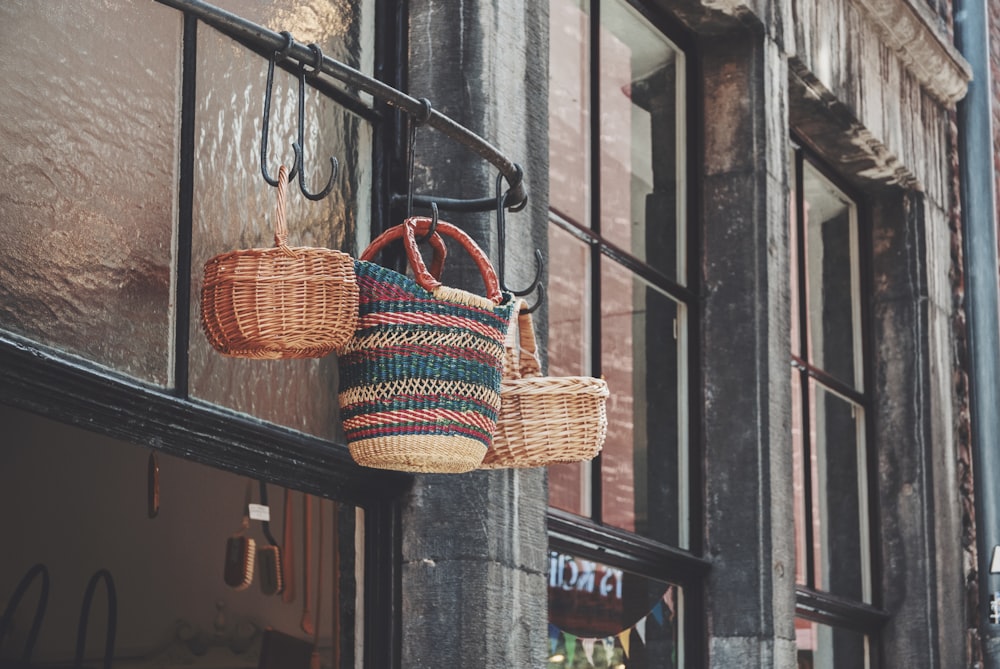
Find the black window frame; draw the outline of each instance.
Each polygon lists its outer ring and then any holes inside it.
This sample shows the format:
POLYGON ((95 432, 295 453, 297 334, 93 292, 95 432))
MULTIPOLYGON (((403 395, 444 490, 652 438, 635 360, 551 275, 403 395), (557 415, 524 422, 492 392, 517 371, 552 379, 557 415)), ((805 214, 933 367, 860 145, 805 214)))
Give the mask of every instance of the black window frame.
MULTIPOLYGON (((809 315, 806 300, 806 218, 804 214, 804 172, 806 164, 849 198, 855 206, 858 232, 859 291, 862 302, 859 322, 863 378, 860 392, 790 350, 791 367, 800 375, 800 389, 804 420, 808 421, 809 381, 813 381, 860 405, 864 412, 865 460, 867 468, 866 492, 867 496, 869 561, 872 601, 868 603, 821 590, 816 587, 812 543, 812 503, 810 467, 804 466, 804 493, 806 508, 806 584, 795 583, 795 617, 867 635, 869 642, 869 658, 871 669, 879 669, 881 656, 878 636, 889 616, 882 606, 880 583, 882 563, 879 538, 878 453, 876 435, 877 399, 875 389, 874 350, 873 224, 871 218, 871 205, 866 197, 824 163, 803 138, 792 132, 790 138, 793 152, 791 190, 794 200, 797 248, 791 250, 796 264, 799 296, 798 313, 791 313, 791 319, 798 319, 800 339, 796 349, 806 353, 809 315)), ((808 430, 803 429, 804 461, 809 461, 811 451, 808 430)))
MULTIPOLYGON (((178 9, 178 20, 183 20, 177 216, 177 243, 173 387, 157 386, 23 336, 0 329, 0 403, 143 447, 229 472, 360 507, 365 511, 364 572, 364 667, 389 669, 401 665, 401 513, 403 496, 412 484, 411 475, 361 467, 353 461, 346 446, 270 423, 189 396, 187 364, 191 310, 191 272, 197 37, 199 28, 213 30, 195 16, 178 9)), ((392 186, 401 180, 402 115, 391 111, 387 104, 378 100, 371 110, 349 103, 344 106, 372 123, 372 166, 373 170, 372 231, 384 229, 390 213, 392 186)), ((407 26, 405 4, 396 0, 375 0, 375 77, 398 89, 403 82, 406 63, 405 37, 407 26)), ((310 82, 322 93, 342 104, 349 101, 335 87, 318 81, 310 82)))
POLYGON ((685 257, 686 273, 682 284, 603 237, 600 226, 601 197, 600 130, 600 0, 586 0, 589 11, 589 131, 590 155, 595 157, 589 166, 591 226, 572 220, 551 208, 548 224, 570 234, 589 247, 591 277, 590 318, 591 374, 599 377, 601 368, 601 258, 606 257, 685 306, 687 321, 688 458, 688 548, 683 549, 605 524, 602 520, 602 477, 600 453, 591 463, 591 517, 586 517, 549 506, 547 517, 550 550, 592 560, 641 576, 678 585, 684 590, 684 667, 705 667, 708 655, 705 618, 705 582, 711 563, 704 555, 704 473, 701 459, 700 348, 700 293, 699 234, 701 137, 694 120, 700 118, 697 50, 694 36, 676 20, 655 7, 655 3, 638 0, 622 0, 685 53, 686 114, 688 131, 686 141, 685 221, 685 257))

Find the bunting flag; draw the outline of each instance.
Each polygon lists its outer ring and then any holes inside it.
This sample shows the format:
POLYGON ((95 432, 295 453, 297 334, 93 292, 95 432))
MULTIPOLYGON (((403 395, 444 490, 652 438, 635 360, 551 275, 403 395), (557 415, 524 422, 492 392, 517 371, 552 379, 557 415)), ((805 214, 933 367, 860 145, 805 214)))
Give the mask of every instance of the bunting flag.
POLYGON ((662 626, 664 621, 663 607, 663 603, 661 599, 652 609, 651 614, 659 625, 662 626))
POLYGON ((562 666, 572 667, 576 651, 576 641, 580 641, 588 662, 592 665, 595 663, 595 648, 599 641, 609 662, 613 658, 616 641, 621 646, 626 659, 631 656, 631 630, 637 631, 640 645, 645 646, 647 637, 648 622, 651 617, 660 627, 671 627, 676 619, 675 600, 673 589, 671 587, 646 615, 627 628, 611 636, 594 638, 582 637, 563 631, 553 623, 548 623, 550 654, 555 656, 559 643, 559 636, 563 637, 565 645, 565 654, 562 666))
POLYGON ((630 638, 631 630, 626 629, 617 636, 621 644, 626 658, 630 656, 630 638))
POLYGON ((581 643, 587 657, 588 661, 592 664, 594 663, 594 650, 596 639, 581 639, 581 643))
POLYGON ((564 632, 564 634, 566 645, 566 666, 572 667, 576 649, 576 644, 577 636, 564 632))
POLYGON ((634 628, 637 632, 639 636, 641 643, 644 644, 646 643, 646 624, 647 618, 643 616, 634 626, 634 628))

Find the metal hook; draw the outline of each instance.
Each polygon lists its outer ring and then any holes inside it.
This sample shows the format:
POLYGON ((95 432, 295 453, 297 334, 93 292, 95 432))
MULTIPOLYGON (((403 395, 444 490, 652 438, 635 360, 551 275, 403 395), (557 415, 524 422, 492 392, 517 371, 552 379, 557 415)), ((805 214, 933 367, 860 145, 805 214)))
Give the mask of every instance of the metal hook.
POLYGON ((315 201, 325 198, 331 191, 338 173, 339 163, 335 157, 330 157, 332 171, 326 186, 317 193, 310 192, 306 186, 304 174, 304 112, 305 90, 305 78, 307 74, 312 77, 317 75, 320 70, 323 59, 322 51, 317 44, 313 43, 307 46, 314 53, 314 58, 311 71, 307 72, 305 63, 300 64, 298 72, 298 138, 296 155, 300 190, 306 198, 315 201))
POLYGON ((537 299, 534 305, 521 309, 521 313, 531 314, 538 310, 544 300, 545 294, 545 290, 543 285, 537 285, 537 299))
MULTIPOLYGON (((282 48, 273 52, 269 60, 264 103, 261 139, 260 167, 263 178, 270 186, 277 187, 278 183, 277 179, 270 176, 266 167, 268 143, 270 108, 271 104, 274 68, 276 59, 285 55, 294 42, 292 35, 287 30, 279 33, 284 36, 286 41, 282 48)), ((288 176, 289 180, 295 177, 298 161, 293 164, 288 176)))
POLYGON ((429 120, 433 109, 430 101, 426 98, 420 98, 419 101, 422 106, 422 111, 420 115, 414 115, 410 117, 408 132, 407 181, 408 184, 406 206, 406 218, 412 217, 412 210, 414 179, 413 173, 414 163, 416 132, 417 126, 422 125, 429 120))
MULTIPOLYGON (((522 290, 511 289, 505 283, 505 215, 504 211, 508 192, 502 192, 503 175, 499 174, 496 182, 497 202, 498 252, 498 273, 501 289, 517 296, 525 296, 538 289, 541 298, 543 291, 540 284, 543 267, 543 258, 540 250, 535 249, 535 275, 530 285, 522 290)), ((540 305, 540 301, 526 313, 532 313, 540 305)))
POLYGON ((437 202, 431 202, 430 208, 432 212, 431 223, 427 233, 423 235, 416 240, 419 243, 425 243, 431 236, 435 234, 439 219, 439 212, 437 202))

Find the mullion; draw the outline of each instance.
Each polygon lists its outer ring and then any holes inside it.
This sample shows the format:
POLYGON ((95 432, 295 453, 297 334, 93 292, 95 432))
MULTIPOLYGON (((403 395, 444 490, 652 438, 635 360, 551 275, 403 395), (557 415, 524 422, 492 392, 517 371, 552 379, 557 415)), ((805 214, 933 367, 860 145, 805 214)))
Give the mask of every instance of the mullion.
POLYGON ((198 18, 184 13, 182 44, 182 65, 181 116, 180 123, 177 240, 174 311, 174 349, 173 393, 180 398, 187 398, 189 393, 189 353, 190 339, 193 231, 194 168, 196 111, 197 38, 198 18))
MULTIPOLYGON (((815 568, 813 518, 813 487, 811 461, 812 447, 809 428, 811 417, 809 407, 809 374, 800 368, 797 373, 799 374, 801 399, 800 430, 802 442, 802 463, 803 479, 805 551, 806 559, 806 584, 815 589, 815 568)), ((799 349, 803 357, 808 357, 808 318, 807 291, 804 187, 804 158, 800 148, 795 153, 795 196, 797 243, 795 262, 797 269, 799 299, 797 303, 799 324, 799 349)))
MULTIPOLYGON (((590 0, 589 53, 590 155, 591 207, 590 224, 595 234, 599 237, 601 230, 601 153, 600 140, 601 136, 600 75, 600 0, 590 0)), ((602 371, 601 266, 601 249, 599 244, 590 244, 591 300, 591 374, 600 378, 602 371)), ((591 517, 597 523, 603 522, 603 492, 602 457, 599 453, 592 461, 591 472, 591 517)))

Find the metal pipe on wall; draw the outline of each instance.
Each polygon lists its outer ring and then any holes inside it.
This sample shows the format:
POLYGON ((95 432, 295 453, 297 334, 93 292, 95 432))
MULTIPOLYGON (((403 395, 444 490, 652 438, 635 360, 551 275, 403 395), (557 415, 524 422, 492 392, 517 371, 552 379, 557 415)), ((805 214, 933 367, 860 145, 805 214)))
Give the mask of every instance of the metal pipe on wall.
POLYGON ((997 231, 992 116, 992 100, 987 0, 955 0, 954 8, 955 44, 972 67, 973 77, 966 96, 958 105, 959 155, 971 388, 970 396, 978 562, 979 601, 977 624, 981 634, 984 665, 987 669, 1000 669, 1000 573, 991 573, 992 557, 1000 543, 1000 316, 998 276, 997 231))

